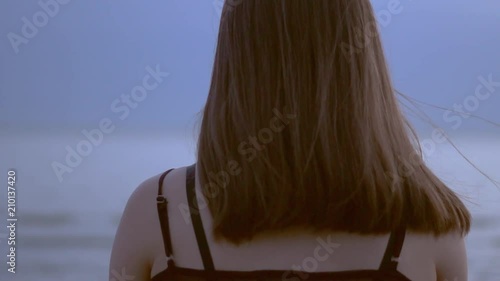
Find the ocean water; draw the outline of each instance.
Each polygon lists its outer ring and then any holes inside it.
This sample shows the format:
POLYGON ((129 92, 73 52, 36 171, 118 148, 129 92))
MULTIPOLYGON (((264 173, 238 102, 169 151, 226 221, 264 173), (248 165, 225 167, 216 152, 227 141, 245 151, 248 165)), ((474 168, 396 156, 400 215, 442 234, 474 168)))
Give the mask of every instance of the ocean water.
MULTIPOLYGON (((14 136, 0 135, 0 177, 2 189, 0 193, 0 259, 0 281, 45 281, 49 280, 76 281, 107 280, 109 258, 115 232, 123 209, 130 194, 142 181, 167 169, 192 164, 195 158, 195 141, 191 132, 184 131, 173 134, 162 134, 144 133, 105 136, 102 144, 94 147, 71 172, 63 174, 61 182, 51 166, 55 162, 64 163, 68 146, 74 149, 85 138, 79 133, 53 134, 18 134, 14 136), (17 171, 17 274, 11 274, 6 271, 7 244, 1 235, 6 233, 6 201, 7 171, 12 168, 17 171)), ((428 163, 443 180, 463 195, 474 217, 473 229, 467 239, 470 280, 487 281, 500 281, 500 188, 496 187, 468 163, 447 143, 424 149, 428 163)), ((474 135, 453 137, 454 142, 467 157, 482 171, 500 181, 500 136, 474 135)))

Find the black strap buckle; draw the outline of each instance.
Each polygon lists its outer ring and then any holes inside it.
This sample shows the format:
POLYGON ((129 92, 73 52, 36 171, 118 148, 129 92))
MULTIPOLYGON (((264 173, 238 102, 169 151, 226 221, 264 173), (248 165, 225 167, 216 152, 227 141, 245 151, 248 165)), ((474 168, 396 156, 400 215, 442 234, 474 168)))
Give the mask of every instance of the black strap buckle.
POLYGON ((158 195, 160 196, 157 196, 157 204, 162 204, 167 203, 167 202, 166 198, 162 195, 158 195))

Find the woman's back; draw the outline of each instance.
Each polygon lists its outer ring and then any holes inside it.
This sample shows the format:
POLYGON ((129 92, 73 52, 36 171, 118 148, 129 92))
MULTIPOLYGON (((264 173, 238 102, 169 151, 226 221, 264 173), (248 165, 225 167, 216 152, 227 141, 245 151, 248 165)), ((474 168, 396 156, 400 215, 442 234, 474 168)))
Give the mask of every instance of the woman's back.
POLYGON ((156 209, 159 177, 146 181, 131 197, 116 236, 110 271, 131 271, 138 281, 157 276, 156 280, 173 280, 192 275, 198 279, 271 279, 370 280, 467 280, 464 238, 470 229, 471 216, 459 196, 434 174, 423 159, 417 136, 404 116, 393 87, 377 27, 377 18, 369 0, 250 0, 225 2, 220 24, 211 83, 201 122, 196 157, 196 162, 197 178, 196 193, 186 182, 186 169, 173 170, 166 180, 156 209), (207 273, 211 263, 201 260, 198 247, 211 250, 204 256, 213 258, 215 271, 207 273), (199 210, 189 205, 202 197, 200 220, 190 221, 199 210), (163 235, 171 238, 164 249, 159 217, 163 222, 163 235), (240 273, 254 270, 276 270, 264 274, 240 273), (320 241, 331 241, 330 253, 320 241), (305 235, 309 233, 331 233, 331 235, 305 235), (390 232, 395 244, 388 243, 390 232), (170 257, 167 271, 165 255, 170 257), (406 231, 394 232, 404 226, 406 231))
MULTIPOLYGON (((318 272, 358 271, 353 275, 356 279, 337 279, 341 280, 372 280, 361 276, 375 276, 373 271, 379 269, 388 246, 389 234, 377 236, 362 236, 344 233, 336 233, 320 235, 308 234, 304 231, 300 231, 257 237, 252 242, 237 246, 227 243, 215 242, 211 233, 212 220, 197 184, 196 189, 199 204, 200 214, 210 253, 216 271, 247 272, 269 270, 274 272, 233 274, 227 273, 213 277, 212 280, 240 279, 293 280, 336 280, 331 277, 343 277, 339 273, 325 277, 317 276, 318 272)), ((163 185, 163 193, 168 203, 168 223, 169 227, 168 234, 171 238, 172 259, 175 263, 175 267, 181 268, 180 275, 167 270, 167 261, 162 234, 156 202, 160 176, 153 177, 144 183, 136 192, 129 203, 127 208, 130 214, 137 217, 137 222, 129 218, 130 230, 136 232, 140 229, 140 238, 137 245, 128 245, 139 249, 137 256, 146 256, 150 264, 150 272, 144 273, 148 276, 156 277, 155 281, 168 280, 173 276, 178 279, 195 280, 206 280, 206 274, 198 245, 204 245, 195 234, 190 209, 196 218, 195 208, 187 200, 186 168, 172 170, 165 178, 163 185), (142 209, 137 210, 134 205, 142 209)), ((463 251, 463 240, 451 237, 436 239, 431 235, 418 234, 406 232, 397 269, 394 273, 394 279, 383 278, 379 280, 403 280, 404 276, 411 280, 437 280, 437 263, 449 264, 443 268, 452 269, 453 273, 446 273, 450 281, 461 276, 466 277, 466 267, 458 252, 463 251)), ((133 240, 125 242, 134 244, 133 240)))

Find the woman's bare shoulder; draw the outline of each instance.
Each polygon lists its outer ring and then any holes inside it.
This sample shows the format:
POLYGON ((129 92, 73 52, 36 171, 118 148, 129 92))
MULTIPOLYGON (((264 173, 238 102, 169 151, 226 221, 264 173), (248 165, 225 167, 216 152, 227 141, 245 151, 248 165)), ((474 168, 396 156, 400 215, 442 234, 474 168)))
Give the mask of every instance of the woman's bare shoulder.
POLYGON ((437 280, 467 280, 468 271, 467 266, 467 258, 465 242, 465 236, 461 233, 452 231, 448 233, 437 236, 430 234, 408 233, 410 238, 411 239, 407 239, 407 247, 413 251, 427 252, 432 257, 436 272, 437 280))
POLYGON ((434 246, 436 267, 438 272, 445 275, 445 279, 452 280, 456 278, 459 280, 467 280, 460 277, 467 276, 467 264, 466 241, 466 237, 462 233, 456 232, 451 232, 434 238, 435 244, 434 246))
MULTIPOLYGON (((128 200, 122 215, 115 240, 114 251, 117 257, 119 253, 126 255, 138 257, 150 265, 154 261, 150 258, 157 253, 158 244, 162 242, 162 235, 158 216, 157 199, 160 178, 163 173, 160 173, 145 180, 133 191, 128 200)), ((182 168, 172 170, 165 179, 163 186, 163 193, 166 197, 173 196, 179 191, 174 191, 179 189, 177 184, 173 184, 181 176, 180 173, 185 173, 182 168)))
MULTIPOLYGON (((153 176, 143 181, 135 190, 130 197, 129 202, 133 202, 138 201, 144 203, 144 200, 150 201, 152 197, 155 203, 159 189, 159 182, 161 177, 165 172, 161 173, 153 176)), ((164 179, 162 189, 162 193, 166 198, 179 192, 179 186, 181 186, 181 180, 185 174, 186 167, 180 167, 172 170, 164 179)), ((156 208, 155 204, 152 205, 156 208)))

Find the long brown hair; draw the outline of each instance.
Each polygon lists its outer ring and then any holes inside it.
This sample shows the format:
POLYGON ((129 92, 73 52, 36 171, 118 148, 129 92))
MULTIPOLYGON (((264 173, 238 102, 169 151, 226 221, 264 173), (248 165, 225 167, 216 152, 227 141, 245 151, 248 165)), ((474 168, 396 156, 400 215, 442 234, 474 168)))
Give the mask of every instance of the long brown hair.
POLYGON ((453 231, 467 233, 470 228, 470 214, 458 196, 433 174, 424 162, 416 136, 401 111, 392 85, 370 0, 242 0, 225 2, 221 21, 210 89, 203 115, 198 146, 198 169, 203 192, 214 220, 213 231, 216 239, 224 239, 236 244, 253 239, 256 235, 304 227, 315 231, 343 231, 362 234, 379 234, 389 232, 405 221, 410 230, 438 235, 453 231))

